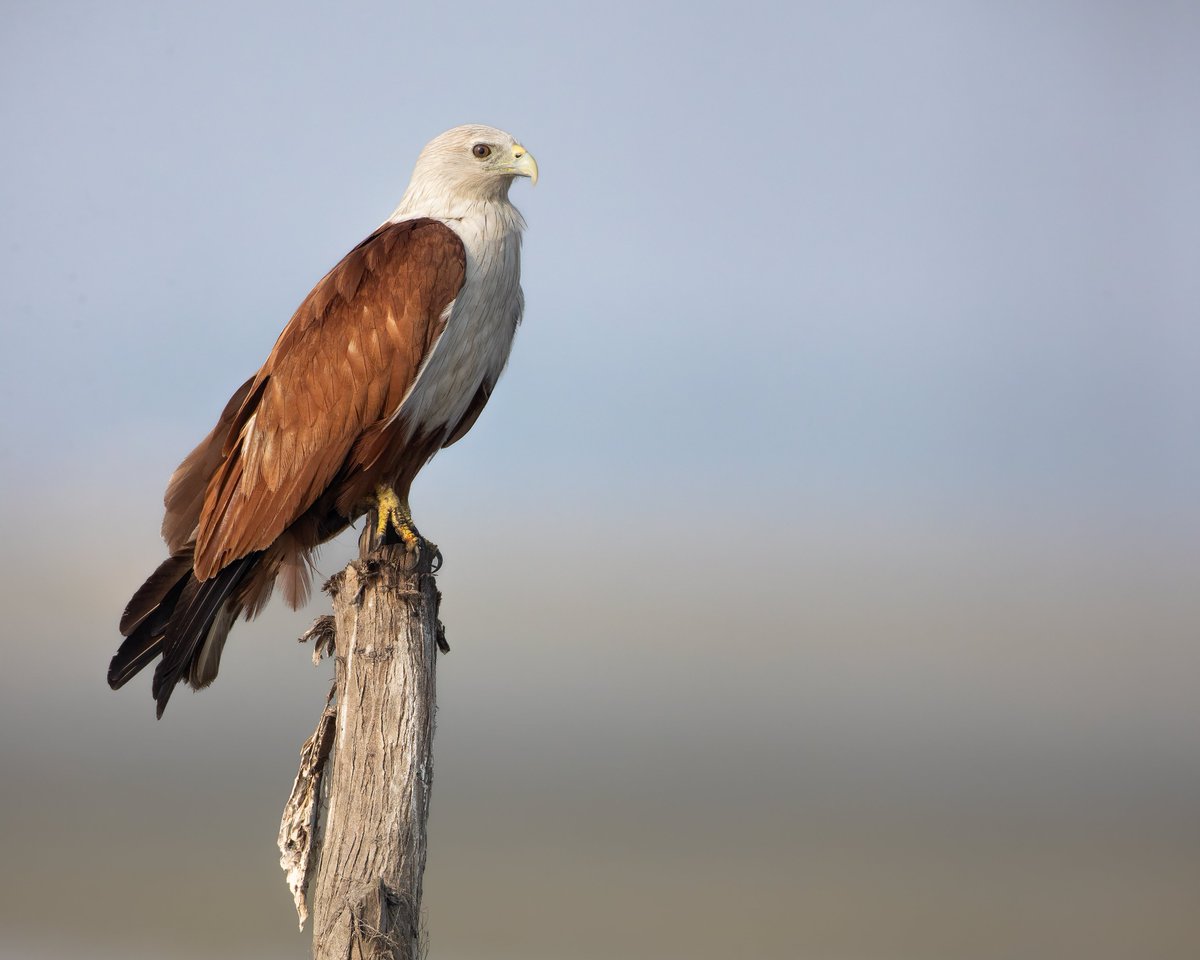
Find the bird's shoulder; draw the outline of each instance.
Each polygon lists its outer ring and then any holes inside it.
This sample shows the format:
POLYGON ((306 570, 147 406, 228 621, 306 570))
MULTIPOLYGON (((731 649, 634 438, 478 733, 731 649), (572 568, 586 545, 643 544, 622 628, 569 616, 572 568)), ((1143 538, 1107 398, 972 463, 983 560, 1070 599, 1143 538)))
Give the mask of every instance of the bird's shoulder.
POLYGON ((301 303, 281 336, 279 346, 284 346, 287 340, 330 322, 369 319, 374 313, 401 312, 415 316, 434 307, 439 312, 455 298, 462 287, 466 271, 466 252, 462 239, 440 220, 417 218, 383 224, 353 248, 316 284, 301 303))

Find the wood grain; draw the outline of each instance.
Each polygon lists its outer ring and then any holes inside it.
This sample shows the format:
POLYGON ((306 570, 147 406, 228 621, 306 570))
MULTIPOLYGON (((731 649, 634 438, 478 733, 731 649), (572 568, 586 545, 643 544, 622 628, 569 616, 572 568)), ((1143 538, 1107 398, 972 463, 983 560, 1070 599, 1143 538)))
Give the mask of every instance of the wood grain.
POLYGON ((326 771, 328 804, 312 901, 314 959, 413 960, 421 955, 420 918, 422 879, 426 856, 426 828, 433 768, 432 749, 435 703, 435 670, 440 634, 438 611, 440 597, 426 557, 406 553, 403 546, 385 546, 352 563, 327 586, 334 598, 336 673, 331 770, 326 771))

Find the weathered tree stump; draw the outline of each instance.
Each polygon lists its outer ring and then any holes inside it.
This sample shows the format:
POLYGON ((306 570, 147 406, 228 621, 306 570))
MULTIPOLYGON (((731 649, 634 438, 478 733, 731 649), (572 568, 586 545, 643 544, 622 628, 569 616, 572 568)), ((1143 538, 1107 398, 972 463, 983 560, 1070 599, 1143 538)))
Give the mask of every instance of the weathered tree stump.
MULTIPOLYGON (((285 813, 280 835, 281 860, 296 900, 302 926, 305 918, 304 901, 317 822, 322 779, 326 780, 327 809, 313 896, 313 955, 316 960, 415 960, 420 954, 420 909, 432 767, 436 655, 445 646, 437 613, 440 600, 427 549, 415 556, 400 546, 383 546, 355 561, 325 585, 333 597, 333 646, 336 657, 336 686, 316 732, 302 750, 300 771, 285 813), (325 771, 325 757, 331 757, 332 768, 325 771)), ((328 617, 314 624, 318 649, 330 643, 328 617)))

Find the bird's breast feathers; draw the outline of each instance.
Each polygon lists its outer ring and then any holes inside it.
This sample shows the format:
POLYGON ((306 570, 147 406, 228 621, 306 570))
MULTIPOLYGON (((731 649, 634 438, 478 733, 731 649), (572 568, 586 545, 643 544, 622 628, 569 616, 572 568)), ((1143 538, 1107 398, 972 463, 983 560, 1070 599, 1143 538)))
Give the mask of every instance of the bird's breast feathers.
POLYGON ((409 435, 420 433, 431 435, 452 431, 463 419, 481 387, 489 394, 506 364, 523 310, 523 296, 519 282, 520 256, 520 221, 492 214, 442 221, 462 239, 466 254, 466 268, 463 286, 448 308, 445 328, 396 414, 405 421, 409 435))

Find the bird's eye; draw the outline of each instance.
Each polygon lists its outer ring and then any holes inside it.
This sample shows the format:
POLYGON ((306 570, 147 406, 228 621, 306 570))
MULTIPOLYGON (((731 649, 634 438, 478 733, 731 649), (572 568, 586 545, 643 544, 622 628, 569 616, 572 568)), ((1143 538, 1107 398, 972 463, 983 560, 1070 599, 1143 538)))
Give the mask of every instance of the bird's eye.
POLYGON ((472 149, 473 154, 476 158, 483 159, 487 157, 492 153, 491 149, 488 145, 481 143, 477 143, 472 149))

